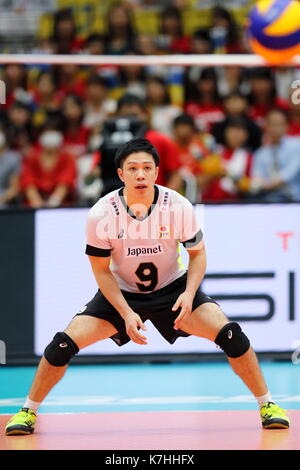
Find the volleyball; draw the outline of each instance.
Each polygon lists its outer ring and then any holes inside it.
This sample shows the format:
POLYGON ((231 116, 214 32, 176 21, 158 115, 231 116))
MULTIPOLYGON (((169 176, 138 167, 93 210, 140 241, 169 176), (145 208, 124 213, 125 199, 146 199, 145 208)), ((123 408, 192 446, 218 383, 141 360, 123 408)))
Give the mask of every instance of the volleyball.
POLYGON ((296 0, 259 0, 251 10, 249 15, 248 36, 250 45, 253 51, 263 57, 270 63, 274 65, 284 64, 292 59, 295 55, 300 54, 300 1, 296 0))

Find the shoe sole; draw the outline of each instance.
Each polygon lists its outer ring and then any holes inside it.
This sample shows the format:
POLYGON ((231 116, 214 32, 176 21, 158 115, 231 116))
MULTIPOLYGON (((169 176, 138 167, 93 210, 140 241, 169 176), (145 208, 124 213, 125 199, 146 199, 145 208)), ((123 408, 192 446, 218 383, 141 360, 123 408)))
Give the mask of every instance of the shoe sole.
POLYGON ((11 435, 29 435, 33 433, 34 431, 34 429, 29 430, 23 427, 14 427, 11 429, 7 429, 5 434, 8 436, 11 435))
POLYGON ((285 420, 277 418, 275 419, 276 418, 268 420, 264 423, 262 423, 263 428, 266 429, 288 429, 289 427, 289 423, 285 420))

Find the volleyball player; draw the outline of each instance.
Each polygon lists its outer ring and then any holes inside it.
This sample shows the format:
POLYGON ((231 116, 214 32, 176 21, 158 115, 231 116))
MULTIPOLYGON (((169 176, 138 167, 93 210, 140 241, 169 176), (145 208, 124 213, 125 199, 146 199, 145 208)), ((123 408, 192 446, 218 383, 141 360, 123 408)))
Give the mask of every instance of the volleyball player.
POLYGON ((29 393, 22 409, 7 423, 6 434, 31 434, 34 430, 38 407, 56 383, 62 378, 70 360, 81 349, 100 340, 111 338, 119 347, 131 340, 142 346, 148 343, 145 322, 148 318, 171 345, 180 336, 196 335, 214 342, 223 349, 233 369, 241 378, 258 401, 263 428, 289 428, 289 420, 282 409, 274 403, 263 377, 255 354, 247 337, 236 322, 230 322, 215 301, 199 289, 206 271, 206 258, 203 234, 197 223, 193 207, 187 199, 172 190, 155 184, 159 169, 159 157, 153 145, 147 139, 134 139, 118 149, 115 159, 118 174, 125 186, 104 196, 89 211, 87 223, 87 243, 86 250, 99 289, 94 298, 83 307, 63 332, 58 332, 45 350, 29 393), (179 243, 184 244, 189 256, 188 270, 180 262, 179 243))

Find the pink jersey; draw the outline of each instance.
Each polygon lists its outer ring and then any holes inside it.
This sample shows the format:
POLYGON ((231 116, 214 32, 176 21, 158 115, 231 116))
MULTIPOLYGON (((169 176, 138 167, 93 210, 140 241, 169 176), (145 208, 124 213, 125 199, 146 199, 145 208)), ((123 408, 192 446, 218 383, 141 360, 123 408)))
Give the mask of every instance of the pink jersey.
POLYGON ((111 257, 110 268, 122 290, 137 293, 148 293, 164 287, 183 275, 186 270, 180 258, 179 242, 183 243, 186 249, 195 250, 201 249, 203 245, 203 235, 196 218, 195 211, 192 205, 187 199, 176 192, 163 186, 155 185, 155 195, 153 203, 146 216, 142 219, 136 218, 126 204, 122 188, 114 191, 101 198, 89 211, 86 230, 87 236, 87 244, 86 253, 91 256, 106 257, 111 257))

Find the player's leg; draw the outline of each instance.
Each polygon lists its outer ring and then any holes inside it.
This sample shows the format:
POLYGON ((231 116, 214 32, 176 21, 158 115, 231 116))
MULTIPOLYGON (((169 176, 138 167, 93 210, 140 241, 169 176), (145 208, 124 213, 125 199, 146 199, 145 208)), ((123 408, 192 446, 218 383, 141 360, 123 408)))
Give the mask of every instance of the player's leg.
MULTIPOLYGON (((80 315, 74 317, 71 322, 67 327, 64 332, 78 348, 80 350, 96 342, 110 337, 118 331, 112 324, 105 320, 86 315, 80 315)), ((60 348, 60 344, 52 344, 47 347, 44 355, 40 363, 29 394, 29 398, 36 402, 42 402, 53 387, 63 376, 68 366, 70 358, 66 364, 61 366, 57 365, 53 365, 56 355, 55 348, 64 350, 68 348, 60 348), (51 354, 51 348, 55 349, 51 354), (48 353, 46 352, 48 348, 48 353)), ((64 344, 64 337, 61 338, 62 344, 64 344)), ((65 361, 69 358, 66 357, 65 361)))
POLYGON ((195 309, 190 315, 186 315, 180 323, 180 329, 189 334, 206 338, 213 341, 223 349, 227 356, 230 364, 235 373, 242 379, 245 384, 257 399, 260 406, 265 405, 261 409, 262 422, 264 427, 281 427, 285 428, 289 426, 288 419, 277 405, 269 404, 272 400, 265 381, 255 353, 251 346, 248 339, 236 322, 230 322, 217 304, 211 303, 204 303, 195 309), (267 408, 265 413, 264 407, 267 408), (264 416, 268 417, 265 420, 264 416))
POLYGON ((76 351, 96 342, 110 337, 118 331, 112 324, 105 320, 86 315, 75 316, 64 332, 56 334, 52 342, 48 345, 40 362, 29 393, 24 406, 8 423, 6 427, 6 435, 21 434, 28 434, 33 433, 36 419, 36 410, 39 405, 63 376, 68 366, 69 361, 76 351))
MULTIPOLYGON (((214 342, 219 333, 225 325, 229 324, 230 322, 218 305, 211 303, 204 303, 192 312, 190 316, 186 315, 180 325, 180 329, 190 334, 197 336, 206 338, 214 342)), ((233 369, 242 379, 255 396, 260 396, 267 393, 267 387, 260 368, 254 351, 245 344, 245 346, 241 345, 241 352, 247 348, 246 352, 235 358, 227 356, 230 363, 233 369)), ((240 354, 238 350, 239 345, 235 354, 240 354)))

